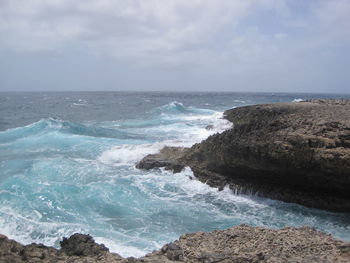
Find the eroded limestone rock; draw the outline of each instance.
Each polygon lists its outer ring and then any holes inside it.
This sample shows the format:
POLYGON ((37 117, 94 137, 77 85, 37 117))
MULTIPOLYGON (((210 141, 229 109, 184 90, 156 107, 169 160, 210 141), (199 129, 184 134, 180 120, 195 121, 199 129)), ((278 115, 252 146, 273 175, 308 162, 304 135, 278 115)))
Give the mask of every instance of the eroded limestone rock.
POLYGON ((171 168, 189 166, 199 180, 220 189, 227 184, 236 192, 247 193, 258 193, 258 195, 289 202, 297 203, 308 206, 335 211, 350 212, 350 100, 313 100, 307 102, 260 105, 249 106, 232 109, 225 112, 226 118, 234 123, 234 127, 220 134, 216 134, 188 149, 177 150, 173 147, 170 155, 166 155, 162 151, 158 154, 146 157, 139 163, 148 163, 143 168, 165 167, 171 170, 176 170, 171 168))

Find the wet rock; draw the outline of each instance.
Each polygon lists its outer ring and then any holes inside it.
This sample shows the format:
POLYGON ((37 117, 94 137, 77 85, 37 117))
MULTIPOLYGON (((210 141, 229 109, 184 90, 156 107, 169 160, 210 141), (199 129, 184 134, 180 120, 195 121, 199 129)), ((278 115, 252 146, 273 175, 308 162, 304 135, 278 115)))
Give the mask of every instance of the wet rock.
POLYGON ((160 152, 156 154, 152 154, 148 155, 141 160, 136 166, 137 168, 142 169, 149 170, 151 169, 164 167, 166 170, 170 170, 174 172, 174 173, 178 173, 182 171, 185 166, 185 165, 180 162, 179 159, 184 155, 187 150, 186 148, 180 147, 164 147, 160 152))
POLYGON ((227 185, 236 193, 253 194, 312 207, 334 211, 350 212, 350 100, 312 100, 312 101, 249 106, 232 109, 225 112, 225 118, 234 123, 234 127, 220 134, 216 134, 188 149, 171 147, 158 154, 146 156, 137 166, 144 169, 160 167, 176 171, 188 165, 199 180, 221 190, 227 185))
POLYGON ((94 256, 102 254, 109 251, 110 250, 103 245, 104 244, 99 244, 95 243, 94 239, 89 235, 79 234, 77 233, 68 238, 64 238, 60 243, 61 247, 61 251, 65 253, 70 256, 94 256))
POLYGON ((201 143, 194 145, 187 153, 183 162, 190 166, 202 181, 211 181, 212 186, 221 187, 220 179, 212 181, 213 174, 222 175, 233 190, 244 193, 255 193, 259 191, 259 195, 281 200, 329 210, 350 212, 350 142, 346 139, 350 134, 350 100, 316 100, 306 102, 248 106, 225 111, 226 118, 234 123, 234 128, 219 134, 213 135, 201 143))

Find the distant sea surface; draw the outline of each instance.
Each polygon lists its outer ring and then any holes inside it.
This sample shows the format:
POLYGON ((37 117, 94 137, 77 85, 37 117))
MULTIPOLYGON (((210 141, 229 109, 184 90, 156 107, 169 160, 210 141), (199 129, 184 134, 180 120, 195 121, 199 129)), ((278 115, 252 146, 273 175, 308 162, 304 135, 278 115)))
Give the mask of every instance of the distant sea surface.
POLYGON ((222 118, 223 111, 229 108, 262 103, 288 102, 316 98, 349 98, 350 95, 326 94, 244 93, 218 93, 112 92, 64 92, 60 93, 0 93, 0 233, 25 244, 35 242, 57 247, 62 238, 77 232, 91 234, 97 242, 103 243, 113 251, 125 256, 141 256, 188 232, 222 229, 243 223, 255 226, 262 226, 272 228, 308 225, 342 239, 350 241, 350 215, 323 211, 247 195, 235 195, 228 188, 221 192, 189 177, 193 174, 189 168, 178 174, 162 170, 143 171, 135 168, 135 163, 148 154, 156 152, 164 146, 190 146, 213 134, 230 128, 232 124, 222 118), (205 130, 206 125, 213 125, 213 130, 205 130))

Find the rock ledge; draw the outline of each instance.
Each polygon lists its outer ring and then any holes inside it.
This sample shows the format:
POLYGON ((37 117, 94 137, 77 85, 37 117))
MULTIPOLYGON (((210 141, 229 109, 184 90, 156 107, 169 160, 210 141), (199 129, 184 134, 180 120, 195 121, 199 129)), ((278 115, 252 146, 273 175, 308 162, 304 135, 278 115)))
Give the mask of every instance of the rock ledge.
POLYGON ((232 109, 225 112, 225 118, 233 122, 234 127, 220 134, 216 134, 188 149, 168 148, 158 154, 146 157, 138 164, 139 168, 147 169, 162 166, 168 169, 176 171, 185 166, 189 166, 199 180, 221 190, 227 183, 234 192, 245 193, 252 193, 262 196, 312 207, 334 211, 350 212, 350 100, 312 100, 306 102, 259 105, 249 106, 232 109), (152 159, 157 161, 157 165, 152 165, 152 159), (163 153, 171 151, 171 155, 163 153))

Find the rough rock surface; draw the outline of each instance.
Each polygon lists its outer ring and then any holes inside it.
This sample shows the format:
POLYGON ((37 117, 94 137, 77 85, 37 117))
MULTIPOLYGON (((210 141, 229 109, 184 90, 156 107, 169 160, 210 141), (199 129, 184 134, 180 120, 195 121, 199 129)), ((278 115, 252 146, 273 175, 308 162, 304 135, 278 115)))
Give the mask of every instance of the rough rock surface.
MULTIPOLYGON (((225 112, 225 117, 234 123, 234 127, 220 134, 216 134, 187 150, 180 151, 174 160, 167 158, 167 162, 171 162, 184 166, 189 165, 198 179, 212 186, 220 188, 227 184, 235 191, 243 193, 256 193, 261 196, 328 210, 350 212, 350 100, 313 100, 307 102, 260 105, 249 106, 232 109, 225 112)), ((162 160, 162 152, 157 157, 162 160)))
POLYGON ((102 262, 100 263, 118 262, 122 262, 123 258, 114 253, 110 253, 108 249, 103 245, 96 244, 91 236, 80 234, 74 234, 68 239, 64 239, 61 243, 62 249, 58 250, 52 247, 48 247, 41 244, 35 244, 35 243, 25 246, 13 240, 8 239, 5 235, 0 235, 0 263, 18 263, 22 262, 35 263, 67 263, 80 263, 82 262, 87 263, 102 262))
POLYGON ((136 168, 148 170, 151 169, 163 167, 167 170, 171 170, 175 173, 181 172, 181 170, 186 166, 178 159, 181 157, 186 153, 188 152, 188 149, 187 149, 183 147, 164 147, 160 152, 156 154, 152 154, 148 155, 141 160, 136 166, 136 168))
POLYGON ((90 235, 75 234, 61 243, 62 249, 58 250, 38 244, 24 246, 0 234, 0 262, 5 263, 33 262, 40 263, 52 262, 87 263, 103 262, 116 263, 135 263, 142 262, 165 263, 175 262, 212 263, 216 262, 227 263, 287 262, 350 262, 350 244, 333 238, 330 236, 308 227, 294 228, 286 228, 275 230, 241 225, 224 230, 217 230, 208 233, 200 232, 182 235, 179 240, 165 245, 159 250, 151 253, 141 258, 122 258, 117 254, 111 253, 102 245, 96 244, 90 235))

